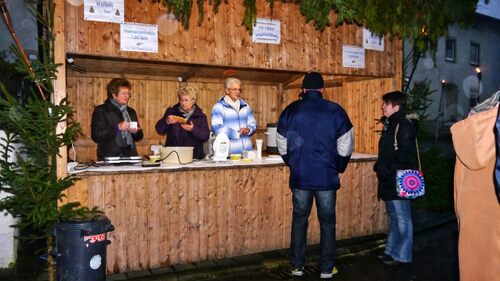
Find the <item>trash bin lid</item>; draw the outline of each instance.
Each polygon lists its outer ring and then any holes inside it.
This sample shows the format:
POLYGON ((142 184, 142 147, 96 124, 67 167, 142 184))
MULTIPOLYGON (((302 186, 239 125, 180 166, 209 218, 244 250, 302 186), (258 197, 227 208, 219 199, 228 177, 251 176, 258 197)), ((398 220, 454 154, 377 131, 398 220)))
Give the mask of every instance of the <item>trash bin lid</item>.
POLYGON ((84 220, 64 221, 59 222, 55 223, 53 228, 55 235, 59 231, 84 230, 90 235, 94 234, 98 234, 114 230, 114 227, 108 217, 102 215, 98 215, 88 219, 84 220))

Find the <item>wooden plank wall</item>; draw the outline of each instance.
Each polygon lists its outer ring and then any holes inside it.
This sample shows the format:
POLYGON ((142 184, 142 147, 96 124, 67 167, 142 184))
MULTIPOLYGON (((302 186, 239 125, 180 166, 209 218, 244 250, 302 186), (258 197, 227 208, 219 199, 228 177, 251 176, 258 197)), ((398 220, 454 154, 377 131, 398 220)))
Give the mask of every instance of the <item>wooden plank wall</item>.
MULTIPOLYGON (((393 78, 381 78, 355 82, 345 82, 342 87, 333 87, 325 89, 324 97, 342 105, 350 117, 355 129, 355 152, 370 153, 376 154, 380 127, 376 120, 381 117, 381 97, 384 93, 397 89, 393 78)), ((133 94, 129 104, 138 112, 140 125, 145 134, 145 138, 137 143, 140 155, 148 155, 151 144, 164 144, 165 137, 157 134, 154 128, 157 120, 161 118, 166 108, 177 102, 176 90, 179 83, 161 78, 142 77, 137 75, 130 77, 125 76, 131 81, 133 94)), ((96 145, 90 138, 91 115, 94 107, 104 102, 106 98, 106 86, 110 79, 118 76, 102 73, 78 76, 68 76, 67 91, 69 101, 74 105, 76 113, 75 118, 82 126, 83 133, 75 143, 77 161, 96 160, 96 145)), ((245 82, 241 85, 244 90, 243 97, 253 109, 260 129, 254 137, 266 140, 264 133, 266 124, 277 122, 282 109, 298 97, 299 89, 285 90, 282 95, 278 86, 268 85, 260 85, 256 82, 245 82)), ((215 103, 223 94, 223 80, 210 82, 187 82, 199 89, 198 104, 210 120, 211 109, 215 103)))
MULTIPOLYGON (((187 31, 174 20, 169 19, 164 8, 159 4, 152 4, 148 1, 139 1, 125 0, 125 22, 151 24, 159 24, 159 53, 124 52, 120 50, 120 24, 83 20, 83 5, 72 5, 73 1, 65 1, 66 53, 142 59, 157 61, 190 63, 225 66, 233 66, 266 69, 303 71, 317 70, 323 73, 377 77, 392 77, 400 66, 397 58, 402 52, 397 46, 400 39, 385 37, 385 48, 383 52, 366 50, 366 67, 362 69, 342 67, 342 45, 362 46, 362 28, 354 24, 347 24, 337 27, 333 24, 323 32, 317 31, 312 23, 306 24, 297 4, 274 1, 274 14, 265 0, 257 0, 258 17, 276 19, 281 21, 281 44, 257 44, 252 42, 251 35, 241 23, 244 10, 241 0, 222 2, 216 15, 212 12, 213 7, 204 1, 205 19, 201 26, 197 24, 196 8, 191 17, 190 26, 187 31)), ((330 17, 334 23, 337 15, 332 12, 330 17)))
MULTIPOLYGON (((145 136, 143 140, 137 143, 140 156, 150 154, 149 150, 151 144, 164 144, 166 137, 157 134, 154 127, 156 123, 162 116, 167 107, 174 105, 178 101, 176 91, 180 84, 170 80, 136 76, 132 77, 124 76, 132 83, 132 97, 128 104, 137 111, 140 125, 144 132, 145 136)), ((67 91, 68 99, 75 108, 76 113, 75 120, 81 124, 83 133, 75 143, 77 161, 87 161, 96 159, 96 145, 91 139, 91 118, 94 107, 104 102, 107 96, 106 91, 106 84, 114 77, 118 75, 100 74, 92 74, 84 76, 68 76, 67 91)), ((242 84, 244 100, 250 104, 260 128, 265 129, 267 123, 277 122, 281 108, 281 104, 278 86, 245 83, 242 84)), ((210 124, 211 109, 218 99, 224 95, 223 86, 223 80, 215 82, 187 82, 198 88, 198 104, 207 116, 210 124)), ((258 138, 264 138, 263 131, 259 131, 258 138)))
MULTIPOLYGON (((170 171, 104 175, 83 175, 81 180, 67 191, 68 201, 77 200, 89 207, 97 206, 110 218, 116 229, 107 236, 112 242, 107 251, 107 271, 116 273, 228 257, 289 247, 291 215, 291 193, 288 187, 288 168, 283 165, 269 167, 255 167, 244 169, 212 169, 193 171, 170 171)), ((352 162, 341 178, 342 184, 337 201, 337 239, 353 237, 382 232, 385 228, 385 217, 382 205, 377 199, 375 185, 376 178, 372 170, 373 162, 352 162)), ((319 227, 314 206, 308 236, 308 244, 319 244, 319 227)))

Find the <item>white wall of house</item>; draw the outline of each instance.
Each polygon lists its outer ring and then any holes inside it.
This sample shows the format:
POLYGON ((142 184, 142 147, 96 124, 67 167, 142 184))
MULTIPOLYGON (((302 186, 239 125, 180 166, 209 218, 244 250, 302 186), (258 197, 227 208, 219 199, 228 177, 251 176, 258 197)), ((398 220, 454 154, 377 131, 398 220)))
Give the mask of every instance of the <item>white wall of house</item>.
MULTIPOLYGON (((428 110, 429 120, 438 120, 451 123, 465 118, 470 110, 470 97, 477 98, 477 89, 479 84, 479 100, 482 101, 489 97, 500 88, 500 53, 498 49, 500 45, 500 20, 478 14, 474 25, 468 28, 463 29, 456 25, 449 26, 447 37, 443 37, 439 40, 437 51, 434 57, 430 52, 424 56, 420 58, 417 69, 413 78, 413 83, 422 81, 426 78, 431 82, 430 87, 436 91, 432 96, 432 102, 428 110), (456 52, 455 61, 449 61, 445 59, 445 43, 447 38, 452 38, 456 40, 456 52), (479 44, 480 57, 478 66, 471 64, 470 57, 471 42, 479 44), (479 81, 475 68, 480 66, 481 72, 481 80, 479 81), (439 105, 442 98, 441 109, 439 105), (446 81, 443 85, 442 80, 446 81)), ((406 55, 411 49, 410 44, 405 44, 405 51, 406 55)))
MULTIPOLYGON (((1 247, 0 254, 0 268, 8 268, 11 264, 15 262, 16 258, 17 248, 17 240, 15 240, 15 235, 17 235, 17 230, 11 227, 9 227, 15 223, 15 219, 6 212, 0 212, 0 243, 1 247)), ((4 144, 2 140, 5 138, 5 132, 0 129, 0 144, 4 144)), ((9 161, 15 161, 15 157, 14 153, 10 153, 9 157, 9 161)), ((0 192, 0 200, 9 195, 4 192, 0 192)))
MULTIPOLYGON (((0 256, 0 268, 8 268, 14 263, 16 259, 17 245, 17 240, 13 237, 18 234, 15 229, 9 226, 15 222, 13 218, 5 212, 0 212, 0 243, 1 247, 0 256)), ((0 192, 0 199, 4 198, 7 194, 3 192, 0 192)))

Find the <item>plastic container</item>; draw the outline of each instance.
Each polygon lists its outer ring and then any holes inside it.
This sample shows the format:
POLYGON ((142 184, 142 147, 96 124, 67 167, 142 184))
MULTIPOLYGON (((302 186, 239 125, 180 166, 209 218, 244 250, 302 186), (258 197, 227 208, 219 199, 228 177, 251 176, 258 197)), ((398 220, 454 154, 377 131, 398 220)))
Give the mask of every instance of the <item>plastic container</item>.
POLYGON ((178 164, 184 164, 191 163, 193 160, 193 155, 194 147, 175 147, 171 146, 173 147, 161 147, 160 149, 160 153, 161 157, 163 163, 178 164))
POLYGON ((275 154, 279 153, 278 151, 276 139, 277 131, 277 123, 268 123, 266 127, 267 131, 266 130, 265 135, 267 135, 267 141, 266 146, 267 152, 271 154, 275 154))
POLYGON ((81 221, 57 222, 53 228, 53 234, 55 237, 55 246, 52 255, 55 256, 56 264, 56 280, 61 281, 74 281, 81 280, 106 281, 106 253, 107 245, 111 243, 107 238, 107 232, 114 230, 114 227, 106 216, 100 215, 89 220, 81 221))
POLYGON ((242 154, 230 154, 230 160, 236 161, 241 160, 242 156, 242 154))

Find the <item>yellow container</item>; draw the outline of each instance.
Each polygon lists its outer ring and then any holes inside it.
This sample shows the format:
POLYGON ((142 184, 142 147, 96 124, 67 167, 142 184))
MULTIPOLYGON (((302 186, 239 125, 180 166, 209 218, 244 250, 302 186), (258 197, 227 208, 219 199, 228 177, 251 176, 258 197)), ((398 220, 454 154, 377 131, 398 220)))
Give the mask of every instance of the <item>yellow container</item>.
POLYGON ((230 154, 230 160, 241 160, 242 155, 240 154, 230 154))

